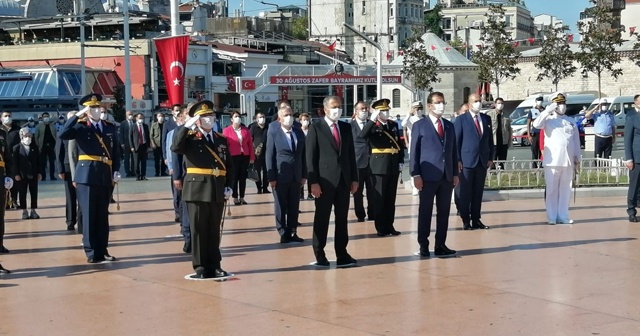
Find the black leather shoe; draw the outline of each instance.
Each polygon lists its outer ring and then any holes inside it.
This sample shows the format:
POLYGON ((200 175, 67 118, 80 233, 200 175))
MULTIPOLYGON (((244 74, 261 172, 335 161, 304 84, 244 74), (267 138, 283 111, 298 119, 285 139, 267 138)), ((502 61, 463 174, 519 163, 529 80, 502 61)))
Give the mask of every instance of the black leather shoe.
POLYGON ((179 223, 181 223, 181 220, 179 216, 177 216, 174 218, 174 222, 179 223))
POLYGON ((190 278, 193 279, 209 279, 214 278, 214 274, 203 272, 196 272, 196 274, 191 275, 190 278))
POLYGON ((390 233, 380 232, 379 233, 378 231, 377 236, 382 237, 384 237, 390 235, 390 233))
POLYGON ((283 234, 280 239, 280 243, 283 244, 289 243, 292 242, 292 237, 288 234, 283 234))
POLYGON ((266 194, 271 193, 270 190, 269 190, 266 188, 265 188, 261 191, 266 194))
POLYGON ((475 229, 471 226, 470 221, 466 220, 463 220, 463 230, 472 230, 475 229))
POLYGON ((638 222, 638 217, 637 219, 636 215, 629 215, 629 222, 638 222))
POLYGON ((96 264, 94 263, 99 263, 103 261, 104 261, 104 260, 97 258, 88 258, 87 261, 87 263, 96 264))
POLYGON ((104 256, 104 260, 107 261, 116 261, 117 259, 117 258, 107 253, 104 256))
POLYGON ((304 239, 300 237, 296 234, 294 234, 290 237, 290 241, 293 242, 301 243, 304 242, 304 239))
POLYGON ((5 253, 10 253, 10 252, 6 247, 2 246, 1 248, 0 246, 0 253, 7 254, 5 253))
POLYGON ((343 258, 339 258, 337 261, 337 267, 347 267, 354 266, 357 264, 357 260, 351 257, 351 256, 347 256, 343 258))
POLYGON ((260 189, 258 189, 257 192, 257 194, 262 194, 262 190, 260 189))
POLYGON ((67 224, 67 231, 74 231, 75 229, 75 224, 67 224))
POLYGON ((434 255, 438 257, 452 257, 456 255, 458 253, 454 250, 452 250, 447 247, 443 244, 444 245, 436 246, 434 250, 434 255))
POLYGON ((357 222, 363 222, 366 220, 363 218, 359 218, 358 217, 357 222))
POLYGON ((390 231, 390 235, 395 236, 397 236, 401 234, 402 233, 394 229, 390 231))
POLYGON ((322 256, 320 257, 316 257, 316 261, 315 266, 322 267, 330 267, 330 264, 326 257, 322 256))
POLYGON ((430 256, 430 252, 428 248, 428 245, 422 245, 421 247, 420 245, 420 249, 419 253, 420 257, 427 258, 431 257, 430 256))
POLYGON ((0 274, 7 274, 11 273, 11 271, 7 269, 5 269, 0 263, 0 274))
POLYGON ((217 268, 214 272, 214 278, 227 277, 229 274, 227 272, 220 268, 217 268))
POLYGON ((189 254, 192 252, 191 243, 192 242, 185 242, 183 248, 183 252, 189 254))
POLYGON ((116 202, 113 198, 110 200, 110 204, 115 204, 116 202))
POLYGON ((475 221, 473 221, 472 225, 472 229, 490 229, 490 227, 485 225, 479 220, 475 221))

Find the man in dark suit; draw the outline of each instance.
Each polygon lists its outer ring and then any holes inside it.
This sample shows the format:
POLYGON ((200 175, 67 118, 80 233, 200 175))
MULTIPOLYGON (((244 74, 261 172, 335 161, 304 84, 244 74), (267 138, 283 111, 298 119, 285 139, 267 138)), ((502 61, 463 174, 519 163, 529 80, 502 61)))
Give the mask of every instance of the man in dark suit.
POLYGON ((358 170, 358 189, 353 195, 355 214, 359 222, 365 222, 365 214, 369 220, 374 220, 373 202, 374 198, 373 193, 373 186, 371 178, 371 171, 369 163, 369 159, 371 154, 371 147, 368 140, 360 136, 360 134, 369 117, 367 105, 364 101, 360 101, 355 105, 353 118, 351 122, 352 133, 354 141, 354 147, 356 158, 356 162, 358 170), (363 191, 366 186, 367 209, 365 213, 363 198, 363 191))
MULTIPOLYGON (((174 104, 171 111, 172 113, 172 117, 167 119, 162 130, 162 143, 165 144, 167 143, 167 134, 173 130, 177 128, 177 119, 179 114, 184 110, 181 104, 174 104)), ((174 211, 175 215, 174 219, 176 223, 181 223, 181 212, 180 208, 181 200, 181 192, 176 192, 173 179, 171 179, 171 186, 173 202, 174 211)), ((163 160, 166 162, 171 153, 167 151, 165 146, 162 151, 163 160)))
MULTIPOLYGON (((65 182, 65 192, 66 222, 68 231, 73 231, 77 223, 77 199, 75 187, 73 186, 73 182, 69 157, 69 140, 58 139, 55 150, 56 156, 56 165, 59 176, 59 178, 65 182)), ((67 115, 67 119, 72 118, 75 113, 71 112, 67 115)))
POLYGON ((488 168, 492 167, 492 160, 495 154, 491 117, 480 113, 481 105, 480 96, 476 94, 470 94, 468 103, 470 111, 457 117, 455 123, 456 142, 458 153, 459 167, 461 171, 459 193, 459 212, 463 222, 463 230, 482 229, 489 229, 481 221, 481 207, 485 181, 488 168))
POLYGON ((120 181, 120 148, 115 125, 105 120, 100 119, 100 104, 102 97, 98 94, 91 94, 82 98, 79 102, 84 108, 74 116, 68 119, 58 137, 63 140, 76 140, 78 159, 74 175, 77 195, 82 213, 83 237, 83 243, 88 263, 98 263, 104 261, 115 261, 115 258, 108 253, 109 221, 108 211, 111 195, 111 185, 120 181))
POLYGON ((627 206, 627 211, 630 222, 636 222, 640 221, 636 216, 637 214, 638 199, 640 198, 640 95, 634 96, 634 110, 627 112, 624 131, 624 142, 626 165, 629 170, 629 184, 627 206))
POLYGON ((325 117, 310 125, 306 140, 306 157, 309 181, 311 185, 311 192, 315 199, 315 209, 313 231, 313 247, 317 266, 326 267, 330 265, 324 252, 332 207, 335 207, 335 249, 338 267, 354 266, 358 262, 347 253, 348 235, 347 221, 350 199, 349 193, 355 193, 358 187, 358 178, 352 134, 350 124, 338 120, 342 114, 341 103, 341 98, 334 96, 327 96, 323 102, 325 117))
POLYGON ((212 107, 213 103, 209 101, 201 101, 190 107, 189 114, 192 118, 182 126, 176 129, 171 150, 184 156, 186 163, 186 174, 182 192, 182 196, 187 205, 191 227, 192 255, 192 264, 196 273, 191 278, 201 279, 227 277, 228 273, 223 270, 220 265, 221 259, 220 247, 221 233, 220 227, 225 203, 231 195, 232 177, 227 176, 227 172, 233 172, 232 162, 225 137, 213 131, 214 120, 212 107))
POLYGON ((162 139, 163 130, 165 123, 165 117, 163 113, 156 113, 156 121, 152 124, 150 132, 150 143, 153 150, 154 160, 155 176, 167 176, 166 171, 166 166, 165 159, 162 153, 166 139, 162 139))
POLYGON ((265 115, 259 112, 256 115, 256 120, 249 126, 249 130, 252 137, 255 155, 256 158, 254 164, 256 171, 258 172, 259 180, 255 182, 258 194, 265 193, 269 193, 268 186, 267 168, 265 161, 265 149, 268 133, 268 128, 266 124, 265 115))
POLYGON ((265 161, 267 169, 267 177, 272 188, 274 196, 274 204, 277 230, 280 235, 280 243, 304 242, 297 234, 300 198, 299 196, 300 186, 306 184, 307 170, 305 158, 305 137, 301 129, 293 127, 293 116, 290 107, 283 107, 278 112, 281 127, 277 129, 272 129, 267 136, 265 161))
MULTIPOLYGON (((5 131, 7 133, 6 136, 5 142, 8 142, 8 148, 12 148, 16 145, 20 143, 20 139, 19 134, 20 127, 13 121, 11 112, 3 111, 1 115, 1 120, 0 129, 5 131)), ((10 193, 12 202, 7 208, 17 209, 18 188, 11 188, 10 193)), ((11 150, 10 150, 8 155, 12 155, 11 150)))
POLYGON ((450 249, 445 245, 447 234, 452 192, 458 181, 458 152, 453 124, 442 117, 445 105, 444 96, 441 92, 431 92, 427 98, 428 116, 418 121, 412 126, 410 166, 410 172, 415 186, 420 192, 420 201, 418 219, 418 242, 420 246, 419 256, 424 257, 430 257, 429 245, 434 199, 436 200, 436 234, 434 254, 441 257, 456 255, 456 251, 450 249))
POLYGON ((395 212, 398 178, 404 162, 404 147, 400 139, 401 133, 396 122, 389 120, 390 100, 383 98, 372 103, 371 107, 373 111, 371 119, 364 127, 361 133, 361 137, 369 140, 371 148, 370 165, 372 182, 374 189, 374 199, 372 203, 375 204, 375 226, 378 236, 382 237, 391 235, 396 236, 401 234, 394 227, 395 212))
POLYGON ((150 140, 149 127, 144 122, 144 115, 140 113, 136 115, 136 125, 131 128, 129 134, 131 146, 131 152, 133 153, 134 161, 135 173, 138 181, 143 180, 147 180, 146 174, 148 151, 150 140))
POLYGON ((41 159, 46 159, 46 157, 41 157, 38 145, 32 141, 32 136, 28 128, 22 128, 19 133, 21 138, 21 143, 14 146, 12 150, 13 167, 12 171, 16 182, 16 186, 19 190, 20 207, 23 211, 22 215, 22 219, 39 219, 40 217, 36 212, 38 201, 38 182, 43 178, 40 172, 41 166, 41 159), (27 203, 26 198, 27 190, 31 197, 31 212, 27 212, 27 203))
POLYGON ((134 176, 133 159, 133 154, 130 149, 131 149, 130 136, 129 138, 130 131, 135 125, 134 114, 130 111, 126 111, 126 120, 120 124, 119 137, 119 142, 121 146, 121 152, 123 156, 125 169, 126 177, 130 177, 134 176))

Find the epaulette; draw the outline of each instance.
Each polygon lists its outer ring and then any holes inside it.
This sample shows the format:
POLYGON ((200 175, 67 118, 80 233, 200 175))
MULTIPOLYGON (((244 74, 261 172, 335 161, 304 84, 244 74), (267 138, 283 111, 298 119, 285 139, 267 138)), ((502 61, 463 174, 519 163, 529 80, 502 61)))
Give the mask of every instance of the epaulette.
POLYGON ((188 133, 188 135, 194 135, 198 132, 194 130, 193 130, 189 130, 188 133))

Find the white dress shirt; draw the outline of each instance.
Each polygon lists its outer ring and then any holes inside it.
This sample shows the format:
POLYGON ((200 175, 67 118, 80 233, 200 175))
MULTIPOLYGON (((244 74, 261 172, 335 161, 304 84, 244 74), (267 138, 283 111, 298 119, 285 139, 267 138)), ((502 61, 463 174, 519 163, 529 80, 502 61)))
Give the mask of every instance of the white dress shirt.
POLYGON ((295 134, 293 130, 293 128, 289 129, 287 129, 283 126, 281 126, 281 129, 284 133, 290 146, 290 149, 294 150, 293 149, 292 140, 296 146, 298 142, 295 134))
POLYGON ((241 152, 244 156, 244 149, 242 145, 243 140, 242 133, 242 127, 238 127, 240 128, 233 128, 236 134, 240 144, 241 152))
POLYGON ((330 119, 329 118, 325 116, 325 120, 327 123, 330 129, 332 135, 333 135, 333 131, 332 127, 334 127, 331 125, 335 124, 337 126, 335 126, 337 130, 340 140, 342 140, 341 137, 339 126, 337 121, 335 122, 330 119))

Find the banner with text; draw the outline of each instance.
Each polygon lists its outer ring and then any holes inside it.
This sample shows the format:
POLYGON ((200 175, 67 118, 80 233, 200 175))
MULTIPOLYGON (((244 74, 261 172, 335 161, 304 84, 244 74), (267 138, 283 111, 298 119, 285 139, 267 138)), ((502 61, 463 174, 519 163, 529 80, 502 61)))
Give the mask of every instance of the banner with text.
MULTIPOLYGON (((376 84, 376 76, 270 76, 270 84, 279 85, 353 85, 368 84, 372 85, 376 84)), ((382 79, 383 84, 402 84, 402 76, 383 76, 382 79)))

